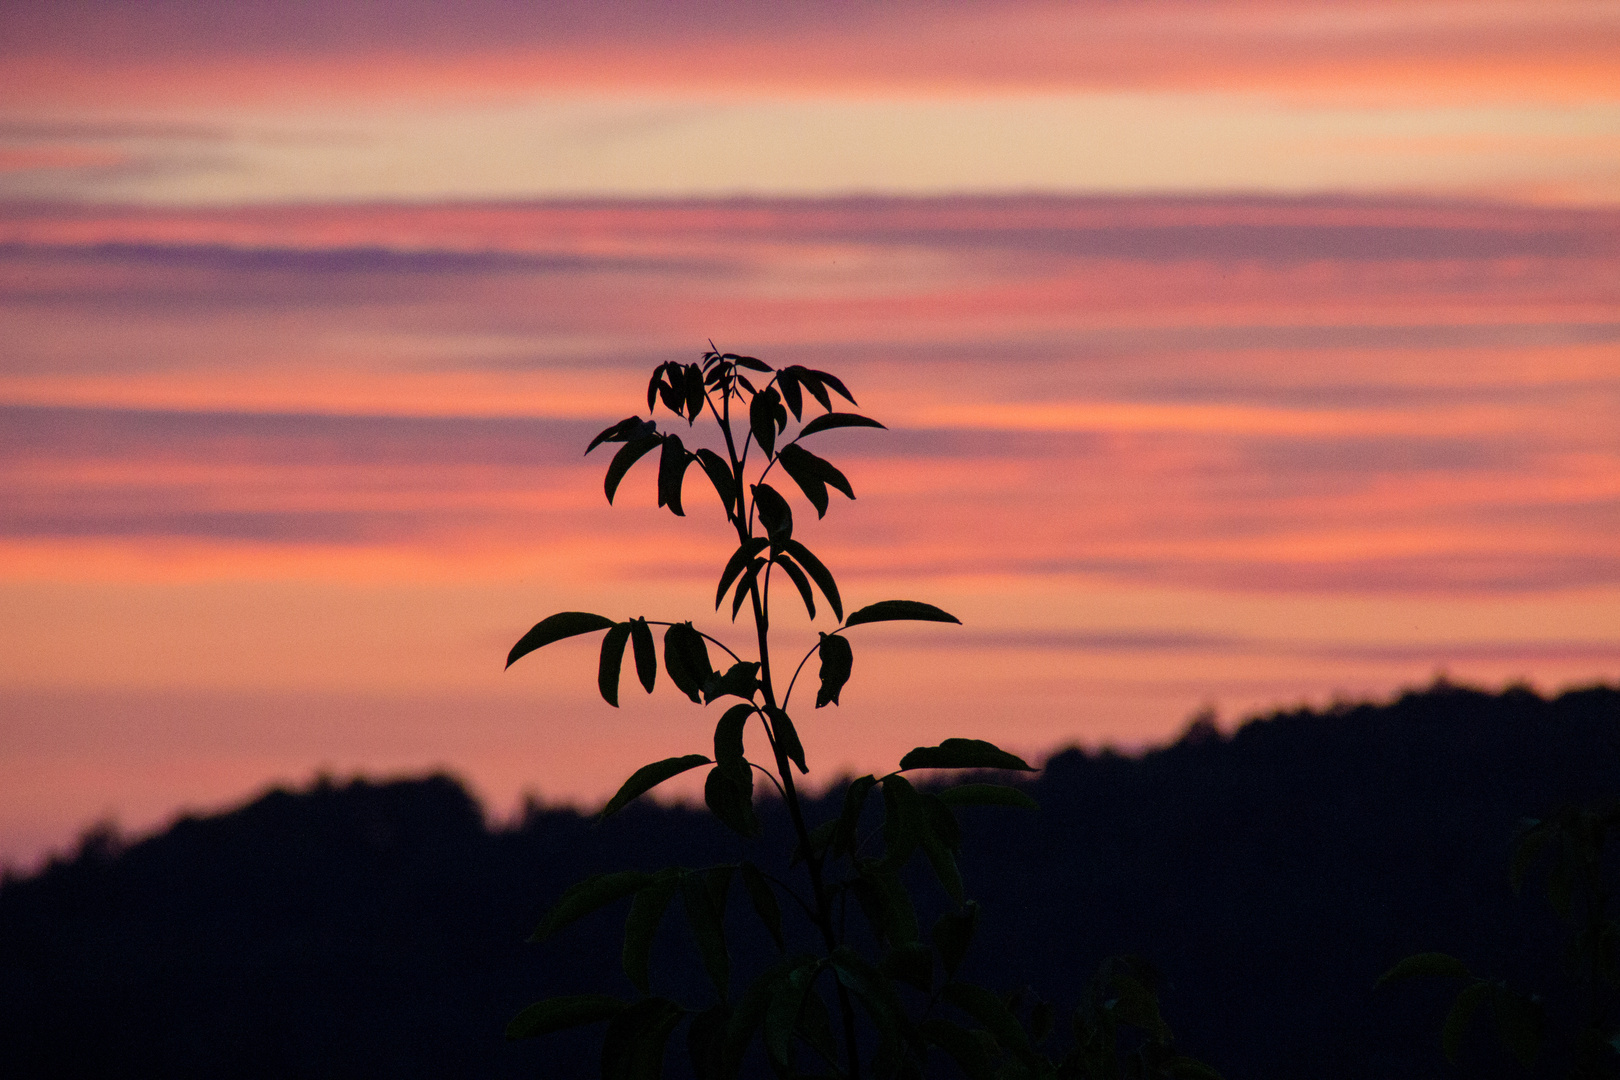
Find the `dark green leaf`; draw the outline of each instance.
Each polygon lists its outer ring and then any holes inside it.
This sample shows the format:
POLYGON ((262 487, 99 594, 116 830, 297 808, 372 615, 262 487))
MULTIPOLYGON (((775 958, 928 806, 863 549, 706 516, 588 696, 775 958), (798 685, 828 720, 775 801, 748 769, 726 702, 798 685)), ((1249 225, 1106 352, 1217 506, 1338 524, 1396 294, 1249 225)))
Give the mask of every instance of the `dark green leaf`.
POLYGON ((694 1016, 689 1026, 687 1040, 693 1073, 697 1080, 732 1080, 737 1074, 737 1070, 730 1067, 726 1044, 726 1033, 731 1011, 723 1001, 694 1016))
POLYGON ((685 1013, 678 1004, 663 998, 646 998, 626 1008, 615 1016, 609 1025, 604 1041, 602 1055, 602 1080, 655 1080, 662 1075, 662 1065, 668 1036, 685 1013))
POLYGON ((1029 1034, 1034 1044, 1038 1045, 1046 1040, 1052 1032, 1054 1026, 1055 1012, 1052 1003, 1045 1001, 1038 1001, 1031 1010, 1029 1022, 1029 1034))
POLYGON ((1015 1052, 1029 1054, 1031 1050, 1025 1031, 1011 1011, 999 996, 979 986, 960 982, 951 982, 944 986, 940 995, 942 999, 976 1019, 992 1034, 1001 1045, 1015 1052))
POLYGON ((676 516, 684 516, 681 498, 685 472, 695 458, 691 453, 687 452, 678 436, 674 434, 668 434, 664 438, 659 470, 658 491, 659 506, 668 506, 676 516))
POLYGON ((630 624, 626 622, 613 625, 604 636, 600 654, 598 679, 599 691, 604 700, 613 707, 618 708, 618 689, 623 656, 631 632, 630 624))
POLYGON ((634 437, 623 445, 611 461, 604 479, 604 490, 610 504, 612 503, 618 486, 629 469, 642 457, 663 442, 662 437, 656 434, 648 434, 634 437))
POLYGON ((708 773, 705 785, 705 802, 716 818, 743 837, 752 838, 759 836, 762 830, 752 804, 752 776, 745 782, 740 782, 719 766, 708 773))
POLYGON ((983 740, 952 738, 944 740, 939 746, 915 748, 903 757, 899 765, 902 770, 919 769, 998 769, 1028 771, 1036 771, 1020 758, 1004 751, 983 740))
POLYGON ((735 663, 723 674, 713 673, 705 681, 702 691, 705 704, 710 703, 720 697, 730 695, 736 696, 751 700, 758 689, 757 675, 760 665, 756 662, 740 662, 735 663))
POLYGON ((919 928, 911 898, 895 866, 886 861, 863 859, 858 861, 857 872, 871 887, 871 894, 862 900, 875 935, 892 946, 898 947, 918 942, 919 928))
POLYGON ((649 425, 638 416, 631 416, 604 430, 592 439, 585 452, 587 455, 603 442, 624 442, 637 435, 642 434, 649 425))
POLYGON ((839 635, 821 633, 818 649, 820 661, 820 687, 817 694, 816 707, 821 708, 828 704, 838 704, 841 690, 851 676, 853 659, 852 650, 848 640, 839 635))
POLYGON ((655 880, 636 893, 627 916, 624 929, 621 959, 624 971, 634 986, 644 995, 649 993, 649 970, 651 951, 657 929, 669 902, 677 887, 681 871, 671 870, 660 873, 655 880))
POLYGON ((773 544, 782 545, 792 536, 793 524, 791 509, 785 499, 773 488, 766 484, 753 485, 752 490, 755 504, 760 520, 773 544))
POLYGON ((996 1074, 989 1055, 982 1042, 971 1033, 957 1025, 941 1018, 931 1018, 921 1022, 919 1026, 922 1033, 929 1042, 945 1052, 969 1080, 995 1080, 996 1074))
POLYGON ((754 909, 779 949, 785 948, 780 907, 769 882, 758 868, 746 860, 740 865, 741 876, 754 909))
POLYGON ((882 621, 934 621, 960 624, 960 620, 935 606, 915 601, 893 600, 868 605, 851 614, 845 623, 846 627, 882 621))
POLYGON ((664 365, 664 378, 659 390, 660 397, 667 408, 678 415, 683 414, 687 398, 685 369, 678 363, 672 362, 664 365))
POLYGON ((776 390, 769 388, 754 395, 750 405, 750 429, 754 439, 768 459, 772 455, 778 430, 777 415, 780 411, 785 416, 780 397, 776 390))
POLYGON ((777 744, 803 774, 808 772, 804 750, 794 725, 786 712, 776 707, 766 710, 771 723, 772 733, 777 744))
POLYGON ((801 569, 784 553, 773 557, 773 561, 782 567, 798 590, 805 605, 810 619, 815 620, 815 609, 813 595, 809 580, 801 569))
POLYGON ((629 778, 602 810, 599 817, 604 818, 610 816, 638 797, 664 781, 691 769, 709 763, 710 759, 702 755, 693 754, 665 759, 640 768, 629 778))
POLYGON ((830 1016, 821 996, 812 986, 803 1000, 797 1032, 812 1047, 818 1048, 825 1060, 836 1060, 836 1048, 830 1016))
POLYGON ((738 487, 735 479, 726 463, 713 451, 702 447, 694 452, 695 457, 703 469, 720 498, 729 516, 734 510, 734 502, 738 487))
POLYGON ((578 919, 615 901, 638 891, 654 880, 654 875, 636 871, 624 871, 592 876, 570 887, 543 918, 529 940, 538 943, 578 919))
POLYGON ((1379 987, 1417 977, 1439 977, 1471 979, 1473 975, 1462 962, 1449 954, 1437 952, 1427 952, 1406 957, 1382 975, 1375 985, 1379 987))
POLYGON ((1545 1021, 1544 1012, 1539 1002, 1499 985, 1494 989, 1493 1006, 1497 1033, 1502 1046, 1526 1068, 1532 1067, 1539 1054, 1545 1021))
POLYGON ((757 711, 755 705, 741 704, 729 708, 717 724, 714 735, 715 763, 740 783, 752 783, 749 775, 750 767, 744 756, 743 734, 747 720, 757 711))
POLYGON ((959 906, 964 903, 964 887, 953 852, 932 829, 922 829, 919 834, 920 842, 938 881, 952 901, 959 906))
POLYGON ((1459 992, 1444 1022, 1442 1032, 1442 1047, 1448 1060, 1455 1064, 1460 1051, 1463 1037, 1470 1022, 1480 1006, 1491 995, 1492 987, 1490 983, 1480 980, 1469 985, 1459 992))
POLYGON ((827 504, 826 486, 831 486, 851 499, 855 498, 852 487, 844 474, 829 462, 809 452, 795 442, 783 447, 778 460, 805 492, 806 496, 817 508, 819 514, 824 516, 827 504))
POLYGON ((992 784, 965 784, 940 791, 937 796, 948 805, 995 805, 1016 807, 1028 809, 1038 809, 1038 804, 1033 798, 1021 790, 1009 786, 992 784))
POLYGON ((967 901, 958 913, 948 912, 940 916, 933 925, 931 933, 935 946, 940 953, 947 975, 953 977, 961 965, 974 935, 979 913, 979 906, 976 901, 967 901))
POLYGON ((799 432, 797 438, 801 439, 825 430, 846 427, 865 427, 886 429, 885 425, 866 417, 855 414, 841 413, 827 413, 808 422, 799 432))
POLYGON ((557 640, 615 626, 614 621, 596 614, 570 611, 554 614, 544 619, 529 630, 511 649, 506 663, 507 667, 525 655, 557 640))
POLYGON ((883 832, 885 847, 884 861, 897 868, 907 862, 921 840, 920 809, 915 788, 899 774, 892 774, 881 779, 885 813, 883 832))
POLYGON ((741 367, 760 372, 770 372, 774 369, 756 358, 748 356, 741 356, 733 354, 725 354, 724 358, 741 367))
POLYGON ((1186 1055, 1176 1055, 1165 1061, 1161 1069, 1164 1074, 1176 1080, 1225 1080, 1219 1072, 1201 1061, 1186 1055))
POLYGON ((814 371, 795 366, 792 370, 800 383, 809 390, 824 409, 831 411, 831 402, 824 384, 814 371))
POLYGON ((879 1029, 880 1037, 896 1041, 919 1042, 915 1032, 910 1026, 891 980, 845 944, 834 950, 830 959, 838 979, 862 1001, 879 1029))
POLYGON ((723 1000, 728 997, 729 977, 729 955, 724 933, 723 921, 724 907, 717 903, 708 885, 707 875, 694 872, 685 875, 681 880, 681 891, 689 925, 703 962, 719 997, 723 1000))
POLYGON ((686 409, 689 422, 695 421, 701 414, 706 400, 704 390, 704 384, 702 372, 698 365, 692 364, 686 368, 686 409))
POLYGON ((708 657, 705 641, 690 622, 672 624, 665 633, 665 668, 675 685, 694 702, 700 702, 702 687, 713 670, 708 657))
POLYGON ((649 381, 647 392, 647 403, 650 413, 654 411, 661 391, 663 380, 664 365, 659 365, 655 370, 649 381))
POLYGON ((728 561, 724 569, 717 588, 715 606, 717 611, 733 580, 737 578, 749 564, 750 560, 770 545, 770 540, 766 537, 755 537, 746 541, 739 546, 728 561))
POLYGON ((634 658, 638 677, 648 694, 654 690, 657 667, 657 658, 655 645, 647 620, 643 617, 630 622, 634 658))
POLYGON ((835 580, 823 563, 800 542, 790 538, 781 545, 784 551, 791 555, 806 571, 822 591, 837 618, 841 620, 843 616, 842 603, 835 580))
POLYGON ((611 1019, 626 1007, 626 1003, 619 999, 600 995, 574 995, 546 999, 530 1005, 521 1011, 507 1026, 505 1034, 508 1040, 528 1038, 611 1019))
POLYGON ((846 790, 842 811, 837 823, 837 829, 831 850, 835 856, 854 852, 856 848, 858 827, 866 799, 877 780, 871 774, 854 779, 846 790))
POLYGON ((728 1023, 727 1034, 728 1059, 733 1062, 739 1061, 754 1033, 762 1024, 772 995, 790 971, 812 959, 802 956, 783 957, 758 975, 739 999, 728 1023))
POLYGON ((933 971, 933 961, 932 954, 928 947, 920 942, 915 941, 905 944, 894 946, 885 954, 879 966, 884 973, 925 993, 932 989, 933 971))
POLYGON ((791 1071, 794 1057, 792 1042, 806 998, 811 992, 814 977, 820 970, 820 962, 816 961, 796 968, 777 984, 772 993, 764 1019, 764 1040, 768 1054, 777 1068, 791 1071))
POLYGON ((790 366, 779 371, 777 375, 777 386, 782 396, 783 401, 796 420, 800 418, 802 411, 802 396, 797 373, 800 369, 790 366))
POLYGON ((742 576, 737 585, 733 599, 731 616, 734 622, 740 608, 755 587, 759 575, 769 564, 765 558, 755 558, 750 563, 748 569, 742 576))

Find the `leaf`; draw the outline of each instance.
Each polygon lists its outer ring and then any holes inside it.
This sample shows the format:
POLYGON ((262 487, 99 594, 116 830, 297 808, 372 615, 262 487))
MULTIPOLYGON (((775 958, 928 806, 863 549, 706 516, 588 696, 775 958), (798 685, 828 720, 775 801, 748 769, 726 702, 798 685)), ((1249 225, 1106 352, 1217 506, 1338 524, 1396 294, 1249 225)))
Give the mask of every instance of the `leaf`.
POLYGON ((631 638, 637 675, 648 694, 652 693, 656 681, 657 661, 656 649, 650 629, 645 617, 630 621, 631 638))
POLYGON ((570 887, 543 918, 530 938, 531 943, 543 941, 559 930, 582 917, 641 889, 654 880, 654 875, 637 871, 623 871, 614 873, 594 875, 570 887))
POLYGON ((786 500, 773 488, 765 483, 752 486, 755 507, 772 543, 781 545, 791 538, 793 527, 792 512, 786 500))
POLYGON ((740 782, 719 766, 709 772, 705 785, 705 803, 716 818, 744 838, 754 838, 761 835, 762 829, 752 805, 752 781, 740 782))
POLYGON ((754 439, 768 459, 774 450, 776 436, 778 432, 777 413, 782 412, 785 420, 785 412, 782 408, 780 396, 776 390, 768 388, 754 395, 750 405, 750 429, 754 439))
POLYGON ((757 710, 755 706, 747 703, 729 708, 717 724, 714 736, 715 764, 739 783, 752 783, 749 775, 750 767, 744 756, 743 732, 747 721, 757 710))
POLYGON ((617 812, 630 802, 665 781, 686 771, 710 763, 710 759, 702 755, 693 754, 665 759, 642 767, 629 778, 598 815, 598 819, 603 819, 617 812))
POLYGON ((787 713, 779 708, 767 708, 767 715, 771 723, 771 730, 777 744, 804 775, 808 772, 804 750, 795 727, 787 713))
POLYGON ((1412 955, 1404 958, 1380 977, 1374 986, 1380 987, 1418 977, 1441 977, 1471 979, 1473 975, 1462 962, 1451 955, 1439 952, 1429 952, 1412 955))
POLYGON ((1024 771, 1037 771, 1020 758, 1001 750, 989 742, 973 739, 949 738, 937 746, 916 748, 906 754, 900 761, 900 770, 923 769, 1000 769, 1024 771))
POLYGON ((1225 1080, 1218 1071, 1199 1060, 1185 1055, 1175 1055, 1163 1063, 1162 1071, 1174 1080, 1225 1080))
POLYGON ((585 452, 587 455, 599 445, 605 442, 623 442, 643 432, 650 426, 638 416, 631 416, 604 430, 592 439, 585 452))
POLYGON ((1491 995, 1492 987, 1490 983, 1480 980, 1469 985, 1459 992, 1444 1022, 1442 1030, 1442 1047, 1448 1060, 1455 1064, 1461 1048, 1462 1039, 1473 1016, 1483 1002, 1491 995))
POLYGON ((659 394, 666 407, 678 416, 683 414, 687 398, 685 369, 678 363, 672 362, 664 365, 664 381, 659 387, 659 394))
POLYGON ((646 998, 624 1009, 613 1018, 604 1037, 602 1056, 602 1080, 655 1080, 662 1075, 662 1064, 668 1036, 685 1013, 680 1006, 664 998, 646 998))
POLYGON ((821 633, 818 648, 820 663, 820 687, 817 694, 816 707, 821 708, 828 704, 838 704, 842 688, 851 676, 853 659, 852 649, 847 639, 837 634, 821 633))
POLYGON ((879 860, 860 860, 857 870, 872 887, 877 904, 875 912, 869 912, 867 916, 878 915, 872 927, 878 938, 897 948, 917 942, 919 938, 919 928, 913 903, 896 867, 879 860))
POLYGON ((610 505, 613 501, 618 486, 629 469, 642 457, 663 442, 663 437, 656 434, 648 434, 635 437, 625 443, 611 461, 604 479, 604 490, 610 505))
POLYGON ((607 703, 618 708, 618 688, 624 650, 630 635, 630 623, 618 623, 609 629, 603 639, 600 656, 598 678, 599 692, 607 703))
POLYGON ((836 830, 831 849, 835 856, 854 852, 856 848, 857 830, 866 799, 876 781, 875 776, 867 775, 854 779, 846 790, 841 814, 837 821, 836 830))
POLYGON ((842 620, 843 616, 841 599, 835 580, 823 563, 800 542, 789 538, 781 545, 784 551, 791 555, 808 574, 821 590, 833 611, 836 618, 842 620))
POLYGON ((921 844, 939 883, 956 906, 961 906, 965 901, 963 881, 952 850, 932 828, 920 829, 921 844))
POLYGON ((770 546, 770 540, 766 537, 754 537, 742 543, 733 554, 723 570, 717 589, 715 605, 717 611, 731 584, 748 565, 751 559, 770 546))
POLYGON ((885 812, 883 831, 885 850, 884 860, 897 868, 907 862, 921 839, 920 810, 915 790, 905 778, 896 773, 881 779, 885 812))
POLYGON ((831 410, 831 401, 823 382, 814 371, 795 366, 791 369, 799 382, 810 391, 825 410, 831 410))
POLYGON ((809 618, 814 621, 815 611, 813 593, 808 578, 800 568, 785 553, 773 557, 772 561, 781 566, 800 593, 802 600, 806 607, 809 618))
POLYGON ((713 451, 705 448, 694 451, 694 456, 703 469, 720 498, 729 517, 733 513, 737 486, 735 478, 726 463, 713 451))
POLYGON ((881 429, 887 429, 884 424, 861 415, 849 413, 835 413, 829 412, 806 423, 796 437, 800 439, 826 430, 847 427, 867 427, 881 429))
POLYGON ((731 354, 725 354, 724 359, 731 361, 738 366, 764 373, 772 372, 773 368, 754 357, 731 354))
POLYGON ((527 1006, 506 1026, 505 1035, 508 1040, 528 1038, 611 1019, 627 1006, 621 999, 600 995, 589 994, 554 997, 527 1006))
POLYGON ((962 1027, 941 1018, 930 1018, 921 1022, 919 1027, 924 1037, 947 1054, 968 1080, 994 1080, 996 1075, 989 1055, 980 1040, 962 1027))
POLYGON ((673 433, 664 437, 658 477, 658 506, 668 506, 676 516, 684 516, 681 500, 685 471, 695 459, 693 454, 687 452, 678 436, 673 433))
POLYGON ((1016 788, 1004 785, 990 784, 964 784, 938 792, 938 797, 948 805, 1000 805, 1035 810, 1039 808, 1038 804, 1031 796, 1016 788))
POLYGON ((943 987, 940 994, 942 999, 976 1019, 995 1037, 998 1043, 1015 1053, 1028 1054, 1032 1052, 1026 1033, 1014 1015, 1000 997, 987 989, 969 983, 950 982, 943 987))
POLYGON ((808 368, 808 373, 815 376, 819 380, 833 389, 853 404, 857 404, 853 397, 841 381, 836 377, 826 372, 808 368))
POLYGON ((764 1019, 764 1041, 771 1060, 778 1069, 792 1071, 793 1057, 792 1041, 806 998, 821 967, 821 961, 813 961, 793 969, 773 990, 764 1019))
POLYGON ((824 516, 828 501, 826 486, 832 486, 851 499, 855 498, 851 485, 843 473, 830 463, 804 449, 795 442, 783 447, 778 457, 779 461, 792 478, 796 481, 818 511, 818 516, 824 516))
POLYGON ((1531 1067, 1539 1054, 1545 1019, 1543 1009, 1539 1003, 1499 984, 1494 990, 1493 1009, 1499 1041, 1525 1068, 1531 1067))
POLYGON ((614 621, 596 614, 570 611, 557 613, 547 617, 530 629, 512 648, 506 662, 507 667, 529 653, 558 640, 614 626, 614 621))
POLYGON ((724 674, 713 673, 706 679, 701 691, 705 704, 710 703, 722 696, 732 695, 751 700, 758 689, 757 674, 760 666, 758 662, 739 661, 730 666, 724 674))
POLYGON ((701 1080, 732 1080, 737 1074, 737 1069, 731 1068, 728 1059, 726 1036, 731 1011, 725 1002, 720 1002, 694 1016, 688 1028, 688 1049, 694 1076, 701 1080))
POLYGON ((967 901, 958 913, 948 912, 940 916, 933 925, 931 934, 935 947, 939 952, 948 977, 953 977, 962 964, 975 932, 980 909, 976 901, 967 901))
POLYGON ((681 871, 673 870, 660 873, 655 880, 637 892, 632 902, 625 923, 621 956, 623 970, 634 986, 644 995, 649 993, 649 971, 651 951, 657 929, 669 902, 675 891, 681 871))
POLYGON ((754 909, 779 949, 785 948, 780 907, 768 881, 757 867, 746 861, 740 865, 741 876, 754 909))
MULTIPOLYGON (((710 891, 706 874, 692 871, 681 878, 681 893, 689 925, 703 962, 719 997, 723 1000, 727 999, 729 980, 729 954, 724 934, 723 920, 724 912, 722 892, 719 904, 710 891)), ((726 868, 728 882, 730 870, 726 868)))
POLYGON ((759 974, 739 999, 728 1022, 726 1038, 730 1061, 739 1061, 753 1034, 763 1023, 771 996, 790 971, 810 959, 802 955, 782 958, 759 974))
POLYGON ((933 973, 933 955, 925 944, 914 941, 891 948, 884 956, 879 966, 884 973, 925 993, 932 989, 933 973))
POLYGON ((695 703, 701 702, 701 689, 712 671, 703 637, 690 622, 672 624, 665 633, 665 668, 675 685, 695 703))
POLYGON ((731 618, 734 622, 741 606, 755 587, 759 575, 768 564, 768 560, 761 558, 754 558, 738 583, 733 599, 731 618))
POLYGON ((780 370, 777 374, 777 387, 786 406, 791 412, 796 421, 802 416, 802 395, 797 373, 801 369, 791 366, 780 370))
POLYGON ((889 978, 845 944, 833 951, 830 960, 838 979, 863 1002, 879 1029, 880 1035, 892 1040, 904 1039, 914 1043, 919 1041, 914 1031, 909 1025, 899 999, 889 978))
POLYGON ((702 371, 697 364, 690 364, 686 369, 686 409, 689 422, 694 422, 701 414, 706 401, 702 371))
POLYGON ((862 608, 851 614, 845 623, 845 627, 883 621, 934 621, 960 624, 960 620, 935 606, 915 601, 893 600, 875 603, 862 608))

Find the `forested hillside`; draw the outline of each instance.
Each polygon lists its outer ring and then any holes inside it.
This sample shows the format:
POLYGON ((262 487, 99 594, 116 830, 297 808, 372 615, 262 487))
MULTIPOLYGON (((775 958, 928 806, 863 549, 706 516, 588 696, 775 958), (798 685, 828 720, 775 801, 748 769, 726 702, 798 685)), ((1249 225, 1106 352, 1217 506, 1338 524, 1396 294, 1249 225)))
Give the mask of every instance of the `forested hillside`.
MULTIPOLYGON (((1620 690, 1594 687, 1547 700, 1520 689, 1493 695, 1441 684, 1385 704, 1283 713, 1251 721, 1229 737, 1197 725, 1178 744, 1137 757, 1062 751, 1029 787, 1042 810, 965 809, 964 877, 985 911, 969 967, 978 982, 1073 1001, 1101 957, 1126 951, 1146 957, 1165 974, 1165 1013, 1187 1050, 1237 1078, 1437 1076, 1444 1072, 1437 1039, 1447 988, 1415 985, 1375 991, 1372 983, 1399 957, 1425 949, 1452 951, 1482 973, 1546 994, 1556 1016, 1563 930, 1536 886, 1515 897, 1508 884, 1508 842, 1520 819, 1620 791, 1620 690)), ((138 844, 91 836, 74 856, 0 887, 0 1040, 10 1075, 154 1077, 514 1077, 595 1075, 593 1033, 508 1045, 501 1029, 518 1007, 552 992, 630 992, 618 965, 618 915, 595 915, 542 947, 522 940, 565 886, 592 871, 733 859, 738 842, 705 814, 642 804, 599 826, 571 811, 535 810, 512 828, 489 829, 478 806, 452 778, 380 784, 361 781, 270 793, 231 813, 185 820, 138 844)), ((1486 1076, 1498 1062, 1485 1025, 1464 1050, 1486 1076)), ((666 952, 689 948, 678 916, 668 918, 659 947, 666 952)), ((733 968, 759 967, 772 949, 764 933, 733 968)), ((654 966, 654 982, 679 991, 674 963, 654 966)), ((671 1046, 670 1075, 686 1071, 683 1049, 671 1046)), ((767 831, 782 824, 767 805, 767 831)))

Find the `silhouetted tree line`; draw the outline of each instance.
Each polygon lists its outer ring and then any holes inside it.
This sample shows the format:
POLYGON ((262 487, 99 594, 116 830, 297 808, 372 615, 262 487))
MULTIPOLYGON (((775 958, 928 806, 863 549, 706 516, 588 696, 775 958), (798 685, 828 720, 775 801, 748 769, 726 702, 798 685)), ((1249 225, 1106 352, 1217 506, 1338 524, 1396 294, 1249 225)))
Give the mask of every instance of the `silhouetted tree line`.
MULTIPOLYGON (((1620 689, 1595 686, 1547 700, 1524 688, 1493 695, 1440 682, 1389 703, 1282 712, 1249 722, 1229 737, 1200 722, 1174 745, 1137 757, 1065 750, 1026 788, 1042 805, 1032 820, 995 807, 965 813, 964 873, 986 912, 969 962, 975 982, 1072 1002, 1103 956, 1134 952, 1164 974, 1163 1007, 1182 1044, 1231 1078, 1433 1077, 1447 1072, 1435 1034, 1449 994, 1441 985, 1374 991, 1374 980, 1401 956, 1434 949, 1465 957, 1475 969, 1543 994, 1557 1024, 1564 930, 1531 889, 1516 897, 1508 886, 1508 843, 1520 819, 1620 791, 1620 689)), ((540 949, 522 942, 548 903, 587 872, 734 858, 736 839, 704 812, 636 804, 599 826, 574 811, 531 808, 514 827, 493 829, 454 778, 384 783, 320 781, 302 792, 274 791, 231 813, 181 820, 161 834, 126 846, 107 831, 87 835, 76 854, 0 884, 0 1061, 17 1077, 580 1077, 596 1075, 600 1034, 586 1031, 509 1045, 501 1028, 520 1007, 548 993, 626 990, 617 955, 621 915, 599 914, 540 949)), ((1494 1049, 1484 1029, 1470 1033, 1460 1061, 1470 1075, 1525 1075, 1494 1049)), ((652 977, 674 987, 699 967, 666 961, 652 977)), ((658 956, 678 952, 685 926, 667 919, 658 956)), ((686 1068, 682 1048, 670 1047, 671 1075, 686 1068)), ((761 803, 768 831, 782 807, 761 803)))

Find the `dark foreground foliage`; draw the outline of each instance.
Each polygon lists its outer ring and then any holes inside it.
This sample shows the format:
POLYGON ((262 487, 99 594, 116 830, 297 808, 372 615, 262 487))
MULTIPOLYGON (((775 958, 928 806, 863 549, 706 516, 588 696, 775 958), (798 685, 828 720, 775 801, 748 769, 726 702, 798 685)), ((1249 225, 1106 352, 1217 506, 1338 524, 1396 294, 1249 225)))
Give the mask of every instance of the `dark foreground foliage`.
MULTIPOLYGON (((1137 758, 1062 752, 1030 788, 1042 810, 1013 824, 1010 810, 982 809, 965 820, 964 868, 986 913, 968 963, 975 982, 1076 1002, 1104 956, 1139 954, 1162 972, 1164 1009, 1181 1042, 1230 1077, 1446 1076, 1435 1028, 1456 987, 1372 988, 1377 977, 1402 956, 1434 950, 1466 958, 1474 971, 1544 995, 1550 1017, 1560 1015, 1562 928, 1534 889, 1516 898, 1509 886, 1508 843, 1520 819, 1620 791, 1620 690, 1596 687, 1547 701, 1525 690, 1492 695, 1441 684, 1386 705, 1272 715, 1226 738, 1199 726, 1174 746, 1137 758)), ((273 792, 232 813, 186 821, 133 846, 91 836, 77 855, 0 888, 0 1054, 11 1076, 228 1077, 595 1076, 600 1035, 586 1031, 518 1045, 503 1040, 504 1020, 541 993, 627 992, 617 953, 623 912, 595 914, 541 951, 522 943, 545 906, 586 872, 718 861, 735 852, 735 840, 705 813, 636 804, 599 826, 570 811, 532 811, 516 828, 488 830, 478 807, 453 779, 319 785, 300 793, 273 792)), ((1479 1029, 1466 1039, 1459 1058, 1467 1075, 1524 1076, 1479 1029)), ((653 981, 678 990, 698 964, 654 962, 653 981)), ((669 919, 662 956, 681 953, 685 927, 669 919)), ((685 1069, 683 1049, 670 1047, 671 1074, 685 1069)))

